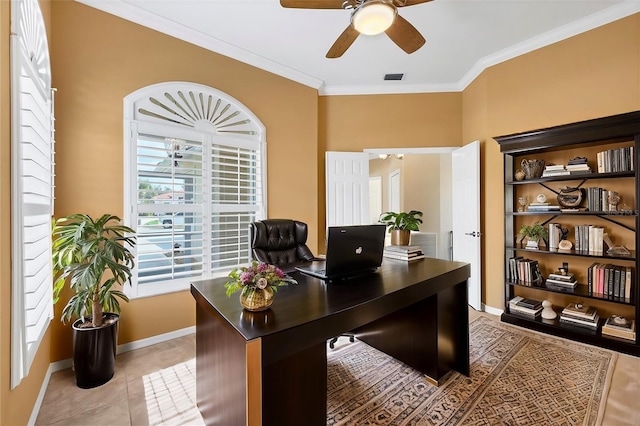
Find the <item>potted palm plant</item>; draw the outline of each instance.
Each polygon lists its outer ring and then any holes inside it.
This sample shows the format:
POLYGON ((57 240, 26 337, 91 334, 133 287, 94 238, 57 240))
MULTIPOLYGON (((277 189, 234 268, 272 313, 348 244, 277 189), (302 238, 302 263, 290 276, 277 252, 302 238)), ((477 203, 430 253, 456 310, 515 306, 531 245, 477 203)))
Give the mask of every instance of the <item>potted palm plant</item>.
POLYGON ((410 231, 419 231, 419 225, 424 222, 421 218, 423 215, 422 211, 412 210, 408 212, 388 212, 382 213, 379 219, 379 222, 385 224, 389 233, 391 234, 391 245, 409 245, 410 241, 410 231))
POLYGON ((128 298, 121 290, 122 285, 130 281, 134 264, 134 255, 129 249, 135 246, 134 230, 121 224, 121 218, 106 213, 96 220, 85 214, 73 214, 55 221, 53 232, 54 303, 59 301, 61 292, 67 283, 75 293, 67 302, 62 312, 61 320, 65 323, 73 318, 77 318, 72 325, 74 337, 73 360, 77 386, 83 388, 90 388, 102 385, 110 380, 114 373, 118 325, 120 308, 119 299, 128 302, 128 298))

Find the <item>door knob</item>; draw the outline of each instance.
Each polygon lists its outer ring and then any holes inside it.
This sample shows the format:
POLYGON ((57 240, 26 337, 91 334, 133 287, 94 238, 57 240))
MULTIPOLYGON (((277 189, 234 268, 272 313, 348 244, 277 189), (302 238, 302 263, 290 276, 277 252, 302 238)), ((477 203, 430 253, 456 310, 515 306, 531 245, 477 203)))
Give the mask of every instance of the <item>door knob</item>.
POLYGON ((474 237, 480 237, 482 235, 481 232, 477 231, 479 232, 472 231, 474 232, 466 233, 463 235, 468 235, 474 237))

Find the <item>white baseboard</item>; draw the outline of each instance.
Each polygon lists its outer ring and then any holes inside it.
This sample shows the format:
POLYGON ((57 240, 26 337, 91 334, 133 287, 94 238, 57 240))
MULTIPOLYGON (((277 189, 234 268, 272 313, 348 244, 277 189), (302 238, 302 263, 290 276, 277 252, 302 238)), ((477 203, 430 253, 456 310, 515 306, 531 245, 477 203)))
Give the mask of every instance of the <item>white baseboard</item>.
MULTIPOLYGON (((124 344, 118 346, 116 350, 118 354, 129 351, 142 348, 192 334, 195 333, 195 326, 189 327, 155 336, 124 344)), ((72 358, 54 362, 49 365, 36 401, 33 408, 28 424, 30 426, 34 426, 44 398, 50 379, 51 375, 55 372, 72 367, 72 358)))
POLYGON ((486 305, 483 304, 482 307, 483 307, 483 311, 493 315, 499 316, 502 315, 503 311, 503 309, 496 308, 486 305))

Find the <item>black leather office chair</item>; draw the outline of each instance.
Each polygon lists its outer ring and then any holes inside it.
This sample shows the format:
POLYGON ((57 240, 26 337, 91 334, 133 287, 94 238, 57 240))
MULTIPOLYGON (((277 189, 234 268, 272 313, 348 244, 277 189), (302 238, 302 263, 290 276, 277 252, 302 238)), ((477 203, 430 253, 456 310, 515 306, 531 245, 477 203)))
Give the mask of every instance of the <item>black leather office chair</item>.
MULTIPOLYGON (((286 272, 291 270, 296 263, 312 261, 316 258, 306 244, 308 233, 307 223, 289 219, 267 219, 250 223, 250 239, 253 258, 261 262, 277 265, 286 272)), ((340 335, 330 339, 329 345, 332 350, 340 335)), ((349 337, 350 341, 354 342, 354 333, 345 333, 340 336, 349 337)))
POLYGON ((261 262, 277 265, 285 270, 289 264, 312 261, 316 258, 306 244, 308 232, 307 224, 299 221, 288 219, 268 219, 260 221, 254 222, 250 224, 250 237, 252 253, 253 258, 261 262))

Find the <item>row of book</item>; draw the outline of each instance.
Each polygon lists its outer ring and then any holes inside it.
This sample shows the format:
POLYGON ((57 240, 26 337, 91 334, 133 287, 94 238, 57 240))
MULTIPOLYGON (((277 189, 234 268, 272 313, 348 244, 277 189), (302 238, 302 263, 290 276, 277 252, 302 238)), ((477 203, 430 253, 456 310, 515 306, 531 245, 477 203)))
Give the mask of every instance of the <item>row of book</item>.
POLYGON ((590 294, 601 294, 604 298, 617 299, 629 299, 633 296, 632 279, 633 268, 630 266, 624 266, 594 262, 587 268, 587 286, 590 294))
POLYGON ((422 250, 421 246, 401 245, 390 245, 385 247, 383 253, 384 257, 400 260, 408 261, 413 261, 426 258, 422 250))
POLYGON ((510 259, 509 260, 508 280, 512 282, 527 283, 541 283, 543 279, 539 264, 537 260, 532 260, 521 256, 517 256, 510 259))
POLYGON ((579 252, 591 254, 602 254, 604 249, 604 228, 599 226, 591 225, 577 225, 574 227, 575 243, 575 250, 579 252))
POLYGON ((597 153, 597 173, 603 173, 631 171, 634 171, 633 154, 634 146, 627 146, 629 147, 624 147, 612 149, 600 152, 597 153))
MULTIPOLYGON (((629 300, 635 296, 633 285, 633 267, 606 263, 593 262, 587 269, 586 277, 587 281, 587 290, 590 295, 596 294, 603 298, 615 300, 629 300)), ((538 261, 518 256, 508 259, 507 278, 509 282, 527 285, 544 283, 547 288, 563 291, 572 291, 577 287, 578 283, 573 273, 550 273, 545 280, 538 261)))
MULTIPOLYGON (((562 309, 559 319, 560 324, 564 326, 575 327, 584 330, 588 330, 595 333, 600 327, 600 317, 595 307, 579 303, 571 303, 562 309)), ((635 320, 618 315, 611 315, 602 325, 601 329, 602 335, 609 336, 634 341, 636 337, 636 327, 635 320)), ((509 313, 515 315, 532 320, 536 320, 541 316, 543 309, 542 302, 534 299, 524 298, 520 296, 516 296, 510 300, 508 305, 509 313)))
POLYGON ((594 212, 604 212, 617 211, 617 206, 619 199, 618 192, 599 187, 586 187, 587 203, 587 210, 594 212))

